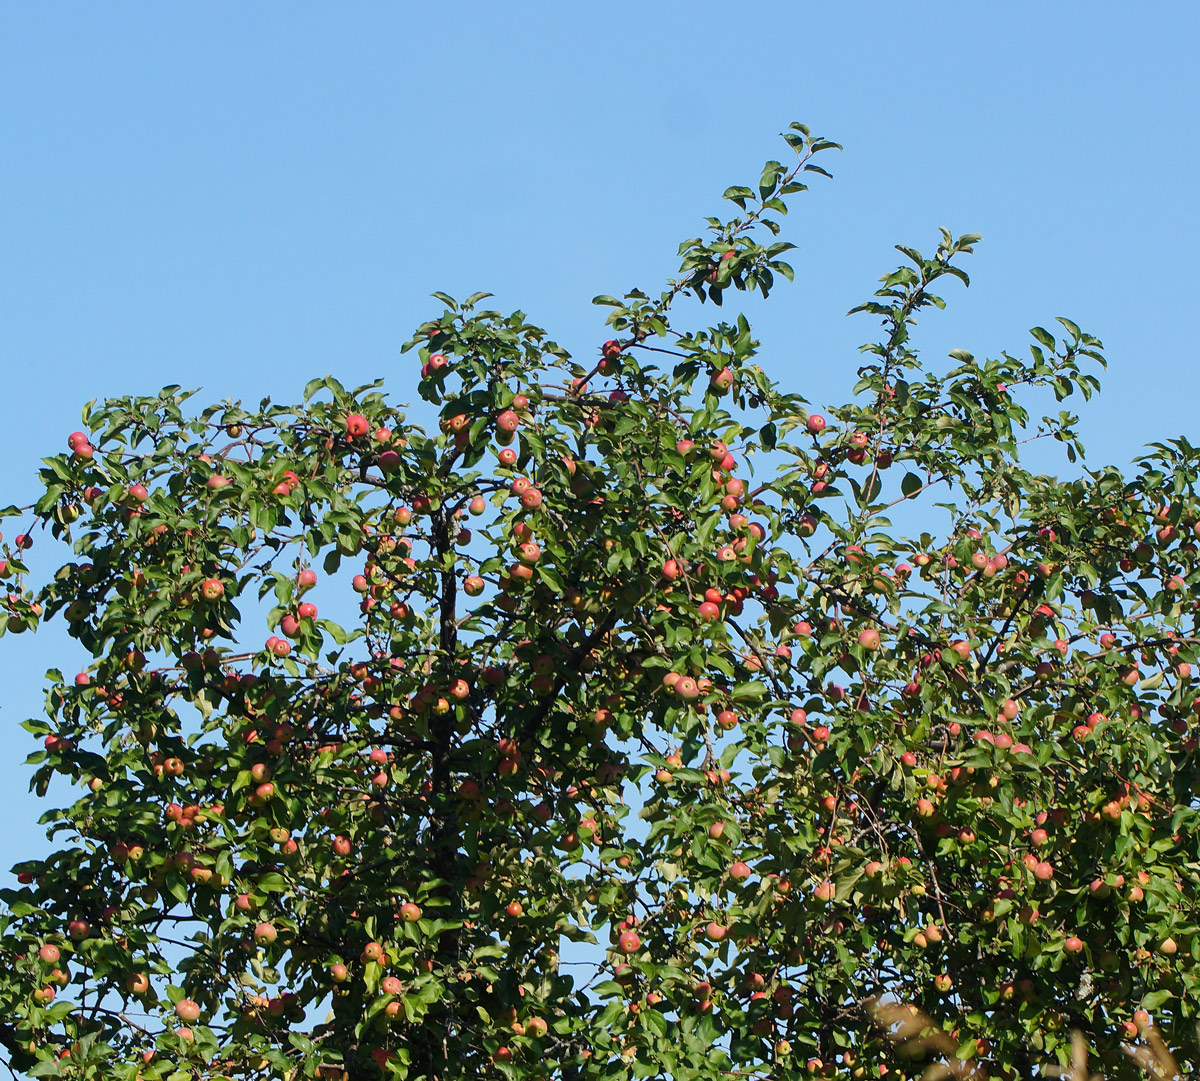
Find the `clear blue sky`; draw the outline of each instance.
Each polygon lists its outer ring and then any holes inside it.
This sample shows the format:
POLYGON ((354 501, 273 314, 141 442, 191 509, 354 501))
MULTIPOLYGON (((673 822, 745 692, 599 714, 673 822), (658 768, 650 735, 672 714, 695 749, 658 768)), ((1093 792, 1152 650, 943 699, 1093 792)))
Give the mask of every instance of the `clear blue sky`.
MULTIPOLYGON (((1198 440, 1192 312, 1197 231, 1199 7, 1194 3, 862 3, 348 4, 0 4, 0 504, 29 501, 39 457, 60 451, 87 398, 203 384, 203 398, 295 399, 308 377, 331 371, 350 384, 386 376, 399 401, 412 395, 412 362, 397 351, 412 327, 438 310, 428 293, 492 290, 500 307, 524 309, 570 349, 588 354, 605 335, 592 295, 659 286, 674 270, 677 241, 696 234, 728 184, 752 181, 789 120, 802 119, 847 148, 831 162, 837 178, 797 200, 790 222, 798 281, 750 312, 765 343, 761 362, 779 381, 817 401, 845 400, 870 323, 842 317, 897 260, 892 243, 932 246, 937 226, 983 233, 968 294, 951 286, 949 312, 927 318, 931 359, 958 345, 983 355, 1024 347, 1026 328, 1066 314, 1106 342, 1112 363, 1102 398, 1085 412, 1084 437, 1096 459, 1126 462, 1145 440, 1182 432, 1198 440)), ((82 660, 59 634, 0 642, 1 869, 39 847, 22 761, 32 742, 15 724, 40 708, 36 674, 57 663, 70 673, 82 660)))

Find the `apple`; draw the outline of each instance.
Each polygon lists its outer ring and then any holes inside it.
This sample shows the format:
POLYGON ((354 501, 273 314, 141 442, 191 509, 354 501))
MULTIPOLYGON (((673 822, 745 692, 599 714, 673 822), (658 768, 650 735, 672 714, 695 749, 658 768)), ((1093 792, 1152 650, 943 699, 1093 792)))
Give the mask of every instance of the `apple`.
POLYGON ((201 583, 201 593, 206 600, 213 601, 220 599, 224 595, 225 591, 224 585, 220 580, 213 578, 208 578, 201 583))
POLYGON ((617 942, 618 948, 621 952, 627 955, 634 954, 641 948, 641 940, 639 935, 635 931, 627 930, 620 934, 617 942))
POLYGON ((194 1001, 190 999, 183 999, 175 1004, 175 1012, 182 1021, 189 1023, 199 1020, 201 1013, 199 1005, 194 1001))
POLYGON ((69 937, 76 942, 82 941, 89 937, 91 930, 91 926, 89 922, 85 920, 78 919, 70 921, 68 928, 69 937))
POLYGON ((729 868, 729 876, 733 879, 739 881, 743 881, 749 878, 752 872, 748 864, 742 861, 736 861, 729 868))
POLYGON ((345 420, 345 429, 347 436, 351 439, 356 439, 366 436, 370 430, 370 424, 367 418, 361 414, 354 413, 347 416, 345 420))
POLYGON ((1064 948, 1067 953, 1078 953, 1082 951, 1084 947, 1083 941, 1078 936, 1068 936, 1064 942, 1064 948))
POLYGON ((55 964, 60 960, 61 954, 59 947, 53 944, 46 944, 39 949, 38 956, 41 961, 48 964, 55 964))
POLYGON ((714 392, 720 395, 727 393, 734 383, 734 374, 730 368, 724 367, 710 376, 710 386, 714 392))
POLYGON ((260 945, 270 945, 276 941, 278 934, 277 930, 274 925, 269 922, 260 922, 254 929, 253 936, 256 943, 260 945))
POLYGON ((422 915, 422 911, 420 907, 412 902, 405 902, 400 909, 400 914, 403 921, 407 923, 413 923, 419 920, 422 915))
POLYGON ((704 928, 704 933, 706 938, 713 942, 719 942, 725 939, 728 933, 728 927, 711 920, 704 928))
POLYGON ((366 962, 376 962, 380 961, 383 955, 383 947, 378 941, 371 941, 367 943, 362 952, 362 959, 366 962))
POLYGON ((858 642, 864 648, 872 651, 878 649, 880 644, 880 637, 878 632, 875 628, 869 627, 860 631, 858 635, 858 642))
POLYGON ((806 424, 807 430, 814 435, 818 434, 824 430, 826 426, 826 420, 821 414, 811 414, 808 418, 806 424))

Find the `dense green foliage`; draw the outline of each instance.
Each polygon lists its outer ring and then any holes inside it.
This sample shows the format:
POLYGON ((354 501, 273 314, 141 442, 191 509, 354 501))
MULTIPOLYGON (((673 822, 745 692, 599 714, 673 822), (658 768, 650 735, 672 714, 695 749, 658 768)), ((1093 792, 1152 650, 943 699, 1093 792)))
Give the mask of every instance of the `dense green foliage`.
POLYGON ((907 1076, 919 1071, 870 1019, 871 1000, 887 995, 921 1008, 952 1034, 959 1053, 1005 1075, 1066 1054, 1066 1031, 1080 1028, 1114 1077, 1131 1068, 1116 1050, 1144 1007, 1177 1046, 1197 1014, 1195 649, 1200 457, 1185 440, 1153 445, 1132 474, 1084 468, 1071 416, 1031 417, 1036 396, 1092 395, 1101 344, 1065 318, 1056 336, 1037 327, 1028 353, 923 366, 909 334, 979 238, 943 233, 931 258, 910 249, 863 310, 883 331, 865 350, 850 403, 817 414, 754 363, 758 345, 745 318, 682 330, 675 310, 790 278, 778 222, 829 144, 793 125, 794 166, 769 163, 758 185, 725 192, 740 212, 683 245, 681 275, 659 296, 602 297, 614 338, 580 365, 525 319, 438 295, 446 308, 407 344, 413 383, 441 423, 422 432, 374 386, 349 391, 332 377, 312 381, 300 405, 191 409, 179 389, 89 406, 68 451, 44 461, 44 495, 18 528, 43 527, 73 546, 74 557, 38 584, 17 537, 4 545, 8 634, 60 619, 92 660, 80 675, 48 673, 46 718, 27 722, 37 791, 58 775, 84 783, 82 799, 46 817, 60 850, 19 866, 3 898, 0 1044, 16 1069, 53 1077, 546 1077, 907 1076), (1042 435, 1063 443, 1078 478, 1059 480, 1021 465, 1019 444, 1042 435))

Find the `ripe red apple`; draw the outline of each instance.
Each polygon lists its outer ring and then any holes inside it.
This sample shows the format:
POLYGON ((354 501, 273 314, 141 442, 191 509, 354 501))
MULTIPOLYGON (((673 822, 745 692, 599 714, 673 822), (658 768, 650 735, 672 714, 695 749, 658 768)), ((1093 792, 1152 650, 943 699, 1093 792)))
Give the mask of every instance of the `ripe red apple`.
POLYGON ((366 436, 370 430, 370 424, 367 418, 361 414, 354 413, 347 416, 345 422, 345 428, 347 436, 352 439, 360 438, 366 436))
POLYGON ((619 935, 617 944, 620 951, 627 955, 636 953, 641 947, 641 940, 639 935, 634 931, 628 930, 619 935))
POLYGON ((858 641, 861 646, 868 650, 875 650, 879 648, 880 642, 880 637, 878 631, 871 626, 860 631, 858 635, 858 641))
POLYGON ((405 902, 400 909, 400 914, 403 921, 407 923, 412 923, 418 921, 422 915, 422 911, 420 907, 412 902, 405 902))
POLYGON ((719 942, 725 939, 728 932, 728 928, 714 921, 710 921, 705 927, 704 932, 705 936, 712 942, 719 942))
POLYGON ((253 934, 255 941, 260 945, 269 945, 275 942, 278 936, 278 932, 274 925, 269 922, 261 922, 255 926, 253 934))
POLYGON ((61 954, 59 947, 53 944, 45 944, 39 950, 38 956, 42 962, 49 964, 55 964, 60 960, 61 954))
POLYGON ((208 578, 201 585, 201 592, 206 600, 213 601, 220 599, 225 594, 225 588, 223 584, 220 580, 213 578, 208 578))
POLYGON ((807 418, 806 426, 809 432, 813 434, 818 434, 824 430, 826 426, 825 418, 819 414, 812 414, 807 418))

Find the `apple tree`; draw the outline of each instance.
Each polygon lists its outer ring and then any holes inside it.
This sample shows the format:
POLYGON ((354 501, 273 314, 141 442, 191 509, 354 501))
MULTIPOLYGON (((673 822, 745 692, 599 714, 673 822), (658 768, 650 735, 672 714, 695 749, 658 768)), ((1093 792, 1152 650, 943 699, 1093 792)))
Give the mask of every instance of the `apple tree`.
POLYGON ((399 383, 437 423, 416 424, 376 384, 349 390, 332 376, 311 381, 298 404, 194 406, 180 388, 93 404, 41 471, 42 495, 0 545, 4 634, 62 627, 62 667, 45 675, 45 716, 28 720, 33 791, 63 805, 44 814, 54 851, 19 862, 1 892, 0 1048, 11 1069, 31 1076, 158 1081, 236 1077, 584 1079, 919 1075, 926 1064, 875 1020, 878 1003, 904 1003, 938 1023, 963 1067, 1023 1078, 1066 1056, 1077 1029, 1113 1077, 1136 1069, 1119 1051, 1153 1023, 1179 1048, 1198 1017, 1196 664, 1200 453, 1184 438, 1154 442, 1131 470, 1087 467, 1069 411, 1039 417, 1036 405, 1095 393, 1102 343, 1066 319, 1032 330, 1029 347, 986 360, 959 349, 935 364, 917 355, 915 323, 968 278, 960 264, 980 238, 941 231, 931 255, 909 248, 860 311, 881 330, 864 349, 843 405, 820 408, 767 375, 751 325, 721 302, 791 277, 780 218, 835 145, 794 124, 784 136, 795 157, 724 193, 735 209, 681 246, 680 274, 661 292, 596 297, 610 326, 594 356, 573 358, 526 318, 436 293, 442 312, 415 330, 399 383), (1066 452, 1065 479, 1021 463, 1029 442, 1066 452))

